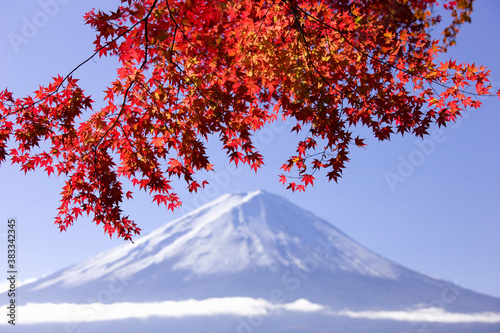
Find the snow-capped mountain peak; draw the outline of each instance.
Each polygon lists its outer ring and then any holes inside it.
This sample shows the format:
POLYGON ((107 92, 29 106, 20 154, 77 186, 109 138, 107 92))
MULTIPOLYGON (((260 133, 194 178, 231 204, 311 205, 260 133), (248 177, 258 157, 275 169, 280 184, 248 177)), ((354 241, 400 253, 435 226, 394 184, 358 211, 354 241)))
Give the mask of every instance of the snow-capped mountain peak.
POLYGON ((265 270, 277 272, 293 265, 305 270, 309 262, 323 260, 323 268, 332 272, 343 271, 381 278, 397 279, 401 270, 399 266, 375 254, 356 243, 327 222, 300 208, 281 197, 261 191, 247 193, 226 194, 180 218, 172 221, 136 241, 135 244, 126 244, 89 259, 62 272, 56 277, 39 284, 35 289, 42 289, 55 284, 71 287, 80 285, 118 273, 122 276, 130 277, 152 267, 160 265, 170 272, 181 272, 186 279, 198 276, 210 276, 248 271, 265 270))
MULTIPOLYGON (((246 193, 226 194, 186 215, 168 223, 131 244, 125 244, 19 288, 19 294, 23 296, 20 306, 56 304, 58 309, 65 308, 65 304, 81 305, 83 310, 109 304, 110 308, 121 308, 124 303, 134 310, 147 303, 155 308, 160 304, 194 304, 198 302, 221 302, 248 299, 275 305, 281 319, 283 307, 292 304, 323 309, 336 312, 335 324, 340 316, 363 314, 371 315, 373 310, 392 313, 396 310, 412 311, 409 315, 414 321, 414 310, 438 307, 448 312, 466 313, 471 312, 500 311, 500 300, 464 289, 445 281, 434 279, 405 268, 370 251, 354 241, 326 221, 278 196, 261 191, 246 193)), ((331 322, 324 324, 325 332, 331 331, 331 322)), ((78 320, 84 319, 81 314, 77 311, 78 320)), ((382 329, 375 331, 400 332, 382 329)))

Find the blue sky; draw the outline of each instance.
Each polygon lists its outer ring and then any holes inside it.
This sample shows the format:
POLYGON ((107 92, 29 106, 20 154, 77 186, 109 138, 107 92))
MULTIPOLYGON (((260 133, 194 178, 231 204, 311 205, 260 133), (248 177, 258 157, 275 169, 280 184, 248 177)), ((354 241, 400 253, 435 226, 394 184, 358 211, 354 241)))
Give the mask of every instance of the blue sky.
MULTIPOLYGON (((314 187, 303 193, 290 193, 278 181, 279 167, 293 151, 295 136, 288 133, 289 126, 277 123, 257 135, 257 142, 265 157, 266 166, 256 174, 247 167, 232 169, 216 142, 208 142, 214 157, 216 172, 208 175, 211 185, 198 195, 188 195, 181 183, 179 188, 185 207, 175 214, 155 206, 149 197, 140 195, 125 205, 128 212, 146 233, 181 214, 224 193, 262 189, 281 195, 324 218, 373 251, 419 272, 451 281, 476 291, 500 297, 500 153, 498 147, 500 140, 500 101, 495 97, 481 99, 485 103, 481 109, 467 113, 456 123, 444 129, 435 128, 424 142, 409 136, 382 143, 369 139, 367 149, 354 149, 343 179, 336 184, 319 175, 314 187)), ((18 96, 26 95, 58 74, 64 75, 92 53, 94 32, 83 24, 82 15, 93 7, 111 9, 119 1, 29 0, 21 2, 3 2, 0 6, 3 15, 0 25, 0 89, 8 88, 18 96)), ((58 205, 62 180, 39 173, 24 174, 15 166, 3 164, 0 169, 0 236, 4 244, 8 218, 13 217, 17 219, 19 277, 21 281, 51 273, 123 242, 106 236, 101 229, 83 218, 63 234, 52 224, 58 205)), ((464 26, 458 38, 458 45, 450 49, 444 60, 450 57, 466 62, 484 65, 490 69, 494 91, 500 89, 499 38, 500 26, 497 16, 500 11, 500 2, 493 0, 476 1, 471 24, 464 26)), ((102 101, 102 92, 115 74, 114 61, 96 58, 76 73, 87 93, 95 94, 94 100, 102 101)), ((5 260, 1 259, 0 270, 5 271, 5 260)))

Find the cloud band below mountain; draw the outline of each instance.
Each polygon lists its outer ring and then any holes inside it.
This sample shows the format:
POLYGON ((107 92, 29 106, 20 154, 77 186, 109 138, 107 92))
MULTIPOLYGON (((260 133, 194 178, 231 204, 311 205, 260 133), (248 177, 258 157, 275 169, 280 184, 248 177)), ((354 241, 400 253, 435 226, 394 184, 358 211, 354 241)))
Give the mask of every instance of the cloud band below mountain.
POLYGON ((257 299, 245 297, 229 297, 225 298, 214 298, 202 300, 166 301, 162 302, 132 303, 128 302, 108 304, 95 303, 87 304, 62 303, 58 304, 50 303, 31 303, 18 307, 22 317, 18 324, 66 323, 75 322, 89 322, 119 320, 134 318, 143 319, 151 317, 163 317, 178 318, 192 316, 214 316, 218 315, 239 316, 269 316, 276 313, 291 312, 313 313, 362 319, 403 321, 412 322, 457 323, 500 323, 500 313, 489 312, 479 313, 451 313, 439 308, 416 309, 403 311, 331 311, 325 306, 301 299, 291 303, 278 304, 262 299, 257 299))

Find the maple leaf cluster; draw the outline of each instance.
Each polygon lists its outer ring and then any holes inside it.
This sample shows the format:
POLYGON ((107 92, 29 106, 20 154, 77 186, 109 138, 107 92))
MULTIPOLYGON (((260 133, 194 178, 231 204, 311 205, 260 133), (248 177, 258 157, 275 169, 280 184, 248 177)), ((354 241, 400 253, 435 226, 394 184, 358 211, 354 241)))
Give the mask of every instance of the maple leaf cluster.
POLYGON ((363 139, 352 133, 359 124, 370 129, 376 138, 387 141, 394 133, 424 136, 433 123, 443 125, 456 119, 464 108, 481 106, 476 96, 489 94, 488 69, 451 60, 440 64, 436 58, 454 43, 460 24, 470 21, 473 0, 448 1, 444 4, 443 13, 450 13, 454 21, 445 30, 442 42, 430 40, 429 29, 441 21, 435 10, 440 3, 436 0, 332 0, 328 1, 294 0, 122 0, 119 9, 109 13, 93 10, 85 15, 86 22, 96 30, 95 56, 119 58, 116 80, 107 87, 104 106, 98 110, 92 110, 93 102, 70 76, 54 78, 50 84, 37 90, 32 97, 16 98, 7 90, 0 93, 0 162, 8 157, 26 172, 41 167, 48 175, 55 173, 66 177, 56 223, 62 231, 83 214, 88 215, 109 234, 129 239, 141 230, 121 210, 122 200, 132 198, 132 191, 123 191, 122 180, 127 180, 137 188, 148 191, 156 202, 173 210, 182 203, 169 182, 172 177, 184 178, 189 190, 195 192, 207 183, 195 180, 195 172, 213 169, 204 144, 209 136, 218 136, 231 162, 248 164, 254 171, 263 165, 263 157, 254 147, 253 134, 267 124, 282 120, 294 120, 293 131, 305 133, 305 139, 298 142, 296 153, 282 165, 283 172, 298 172, 298 177, 280 175, 280 181, 296 192, 313 183, 315 171, 326 169, 328 179, 337 181, 348 161, 351 146, 365 147, 363 139))

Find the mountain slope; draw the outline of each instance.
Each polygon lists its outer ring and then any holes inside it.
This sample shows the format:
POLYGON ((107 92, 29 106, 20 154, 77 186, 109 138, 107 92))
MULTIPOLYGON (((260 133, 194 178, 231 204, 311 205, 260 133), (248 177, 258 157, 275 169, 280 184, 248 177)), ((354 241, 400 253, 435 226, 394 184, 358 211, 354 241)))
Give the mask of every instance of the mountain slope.
POLYGON ((463 289, 446 282, 430 278, 407 269, 364 248, 327 222, 277 196, 260 191, 249 193, 228 194, 184 216, 169 223, 136 241, 108 251, 24 287, 20 294, 26 295, 24 302, 72 302, 83 303, 138 302, 236 296, 257 297, 289 302, 302 298, 337 309, 396 309, 425 306, 439 306, 448 310, 464 312, 485 311, 500 311, 500 300, 463 289))

